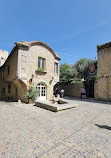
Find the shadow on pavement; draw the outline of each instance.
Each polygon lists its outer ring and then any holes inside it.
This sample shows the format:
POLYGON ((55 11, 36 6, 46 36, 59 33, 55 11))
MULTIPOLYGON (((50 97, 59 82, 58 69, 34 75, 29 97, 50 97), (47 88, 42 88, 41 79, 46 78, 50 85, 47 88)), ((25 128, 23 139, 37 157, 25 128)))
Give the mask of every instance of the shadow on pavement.
POLYGON ((13 102, 17 102, 19 101, 15 101, 10 99, 0 99, 0 101, 6 102, 10 102, 8 103, 13 102))
POLYGON ((82 99, 77 97, 73 97, 65 96, 64 99, 69 100, 74 100, 78 101, 91 102, 96 103, 107 104, 111 105, 111 102, 107 102, 98 100, 93 99, 95 98, 90 98, 82 99))
POLYGON ((109 130, 111 130, 111 127, 110 126, 102 125, 95 124, 97 127, 109 130))

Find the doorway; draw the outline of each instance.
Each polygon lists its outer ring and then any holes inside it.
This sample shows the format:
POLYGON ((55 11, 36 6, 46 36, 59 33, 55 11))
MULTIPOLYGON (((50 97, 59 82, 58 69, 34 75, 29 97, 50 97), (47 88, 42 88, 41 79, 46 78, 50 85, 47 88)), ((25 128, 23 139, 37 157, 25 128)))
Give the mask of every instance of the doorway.
POLYGON ((86 92, 86 96, 90 98, 94 98, 94 80, 90 80, 85 82, 84 81, 86 92))
POLYGON ((39 83, 36 87, 37 90, 39 90, 39 95, 37 99, 42 100, 46 100, 46 85, 42 83, 39 83))

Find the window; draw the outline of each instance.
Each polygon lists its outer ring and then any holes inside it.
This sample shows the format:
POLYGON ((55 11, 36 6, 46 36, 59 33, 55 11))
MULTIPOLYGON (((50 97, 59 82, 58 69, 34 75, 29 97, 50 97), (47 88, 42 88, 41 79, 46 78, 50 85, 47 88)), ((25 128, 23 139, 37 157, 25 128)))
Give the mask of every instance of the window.
POLYGON ((58 63, 55 63, 54 66, 54 73, 57 73, 58 75, 58 63))
POLYGON ((11 85, 8 85, 8 93, 12 92, 11 91, 11 85))
POLYGON ((45 68, 45 63, 46 65, 45 58, 43 58, 39 57, 38 60, 38 68, 45 68))
POLYGON ((10 73, 10 66, 8 66, 8 76, 10 73))

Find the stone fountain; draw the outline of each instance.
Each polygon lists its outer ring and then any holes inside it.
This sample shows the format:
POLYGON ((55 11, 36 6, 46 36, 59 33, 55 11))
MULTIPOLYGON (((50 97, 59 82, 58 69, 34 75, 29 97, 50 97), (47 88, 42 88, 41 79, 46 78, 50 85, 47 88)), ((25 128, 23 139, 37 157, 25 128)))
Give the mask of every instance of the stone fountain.
POLYGON ((55 112, 64 110, 74 108, 76 107, 76 104, 72 105, 70 105, 66 99, 60 98, 59 94, 57 97, 53 96, 52 95, 52 99, 50 101, 46 100, 40 100, 36 101, 35 106, 37 106, 51 111, 55 112))

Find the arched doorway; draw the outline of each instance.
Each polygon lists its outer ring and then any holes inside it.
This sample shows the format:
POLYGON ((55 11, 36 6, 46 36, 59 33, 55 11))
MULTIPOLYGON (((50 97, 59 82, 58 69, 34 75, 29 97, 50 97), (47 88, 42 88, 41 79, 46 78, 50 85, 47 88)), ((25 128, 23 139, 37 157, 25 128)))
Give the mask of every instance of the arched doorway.
POLYGON ((46 85, 44 83, 39 83, 36 87, 38 91, 39 89, 40 94, 39 92, 39 95, 37 99, 42 100, 46 100, 46 85))

